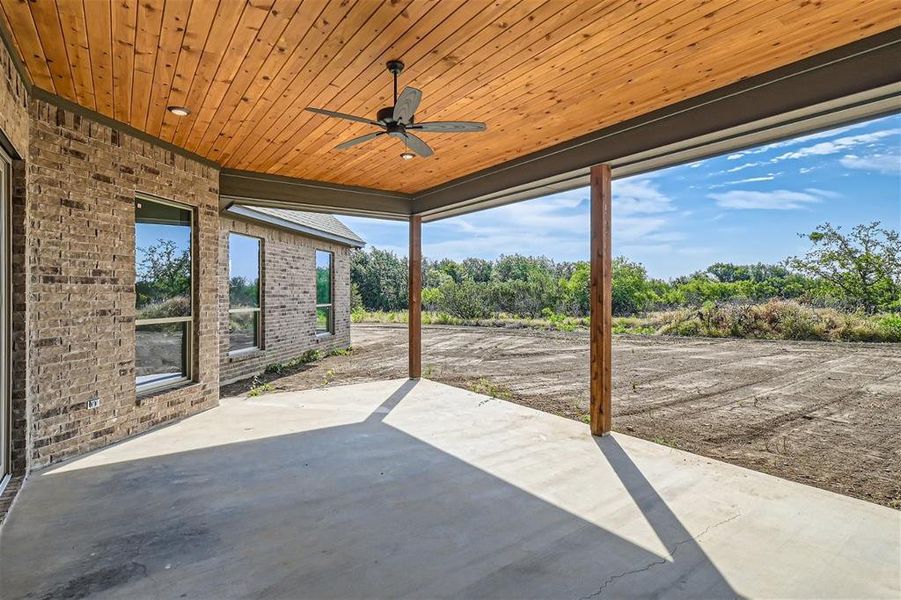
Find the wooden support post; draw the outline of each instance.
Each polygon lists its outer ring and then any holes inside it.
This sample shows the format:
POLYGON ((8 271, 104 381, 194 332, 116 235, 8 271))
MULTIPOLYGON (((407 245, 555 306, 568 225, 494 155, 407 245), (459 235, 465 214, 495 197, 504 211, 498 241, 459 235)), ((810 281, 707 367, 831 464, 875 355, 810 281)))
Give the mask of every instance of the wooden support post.
POLYGON ((611 429, 612 387, 612 365, 611 361, 612 331, 611 192, 611 170, 609 165, 597 165, 591 168, 590 176, 591 196, 590 313, 590 428, 593 435, 600 436, 608 434, 611 429))
POLYGON ((421 217, 413 214, 410 218, 409 241, 409 249, 408 306, 408 341, 409 375, 410 379, 417 379, 421 377, 421 262, 422 258, 421 247, 421 217))

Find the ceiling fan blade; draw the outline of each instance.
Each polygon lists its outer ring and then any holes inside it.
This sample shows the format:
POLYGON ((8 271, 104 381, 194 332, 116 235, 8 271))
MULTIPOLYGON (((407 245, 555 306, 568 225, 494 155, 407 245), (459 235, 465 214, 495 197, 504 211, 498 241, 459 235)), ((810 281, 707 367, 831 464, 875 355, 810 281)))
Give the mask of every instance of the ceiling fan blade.
POLYGON ((381 131, 379 132, 375 132, 354 138, 344 142, 336 146, 335 149, 339 149, 343 150, 364 142, 371 140, 386 133, 381 131))
POLYGON ((307 107, 306 110, 315 113, 323 115, 357 122, 370 124, 381 127, 382 125, 376 121, 370 119, 333 111, 311 107, 307 107))
POLYGON ((407 124, 411 123, 416 110, 420 104, 422 93, 420 90, 406 86, 396 101, 393 113, 393 117, 396 122, 407 124))
POLYGON ((486 131, 487 127, 485 123, 479 122, 460 122, 449 121, 445 122, 431 122, 417 123, 408 127, 408 129, 415 129, 420 131, 441 132, 453 133, 454 132, 477 132, 486 131))
POLYGON ((433 151, 423 140, 408 132, 404 132, 403 135, 409 148, 419 156, 424 158, 432 155, 433 151))

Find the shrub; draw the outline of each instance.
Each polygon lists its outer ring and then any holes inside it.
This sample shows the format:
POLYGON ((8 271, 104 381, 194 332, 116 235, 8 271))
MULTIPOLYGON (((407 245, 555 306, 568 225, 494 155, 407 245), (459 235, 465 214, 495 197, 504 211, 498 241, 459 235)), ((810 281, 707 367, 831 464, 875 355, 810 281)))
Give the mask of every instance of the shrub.
POLYGON ((442 305, 443 297, 440 288, 423 288, 421 291, 421 299, 422 305, 425 310, 434 310, 442 305))
POLYGON ((144 319, 165 318, 178 316, 189 315, 191 310, 191 301, 190 297, 184 296, 176 297, 160 302, 144 306, 138 310, 137 318, 144 319))
POLYGON ((877 319, 877 324, 883 336, 893 341, 901 341, 901 313, 896 313, 894 314, 887 314, 882 316, 877 319))
POLYGON ((471 319, 486 318, 491 315, 487 284, 466 280, 459 284, 447 283, 440 288, 440 309, 454 316, 464 319, 471 319))
POLYGON ((831 308, 816 309, 793 301, 773 300, 763 304, 707 303, 697 310, 685 309, 664 313, 658 333, 670 335, 799 340, 877 342, 901 342, 901 315, 892 314, 873 317, 862 312, 848 313, 831 308))

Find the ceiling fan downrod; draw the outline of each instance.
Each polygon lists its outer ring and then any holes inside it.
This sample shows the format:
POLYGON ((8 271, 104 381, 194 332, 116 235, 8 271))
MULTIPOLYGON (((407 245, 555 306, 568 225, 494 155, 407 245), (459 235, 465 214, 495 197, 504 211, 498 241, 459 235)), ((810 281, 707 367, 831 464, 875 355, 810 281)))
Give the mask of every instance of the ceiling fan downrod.
POLYGON ((405 66, 403 62, 399 60, 391 60, 387 62, 387 68, 393 75, 393 102, 396 106, 398 95, 398 76, 403 70, 405 66))

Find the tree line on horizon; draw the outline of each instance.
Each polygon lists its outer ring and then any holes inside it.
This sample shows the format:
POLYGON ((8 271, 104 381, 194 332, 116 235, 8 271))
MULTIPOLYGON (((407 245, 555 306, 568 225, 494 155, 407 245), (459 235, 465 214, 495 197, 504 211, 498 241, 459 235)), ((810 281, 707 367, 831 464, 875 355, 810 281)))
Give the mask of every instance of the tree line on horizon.
MULTIPOLYGON (((775 299, 792 300, 815 307, 830 307, 848 311, 901 313, 901 243, 898 232, 875 222, 856 226, 846 233, 827 222, 803 236, 811 245, 806 254, 787 258, 783 263, 740 265, 720 261, 702 270, 666 281, 649 277, 643 264, 621 256, 613 259, 612 286, 613 313, 617 316, 636 315, 658 310, 703 306, 709 303, 760 303, 775 299)), ((590 266, 587 261, 557 262, 548 257, 511 254, 490 261, 482 258, 422 260, 423 309, 445 313, 465 320, 503 315, 528 318, 555 316, 585 317, 589 311, 590 266)), ((407 309, 407 259, 384 249, 355 250, 351 260, 352 308, 370 311, 397 311, 407 309)))

